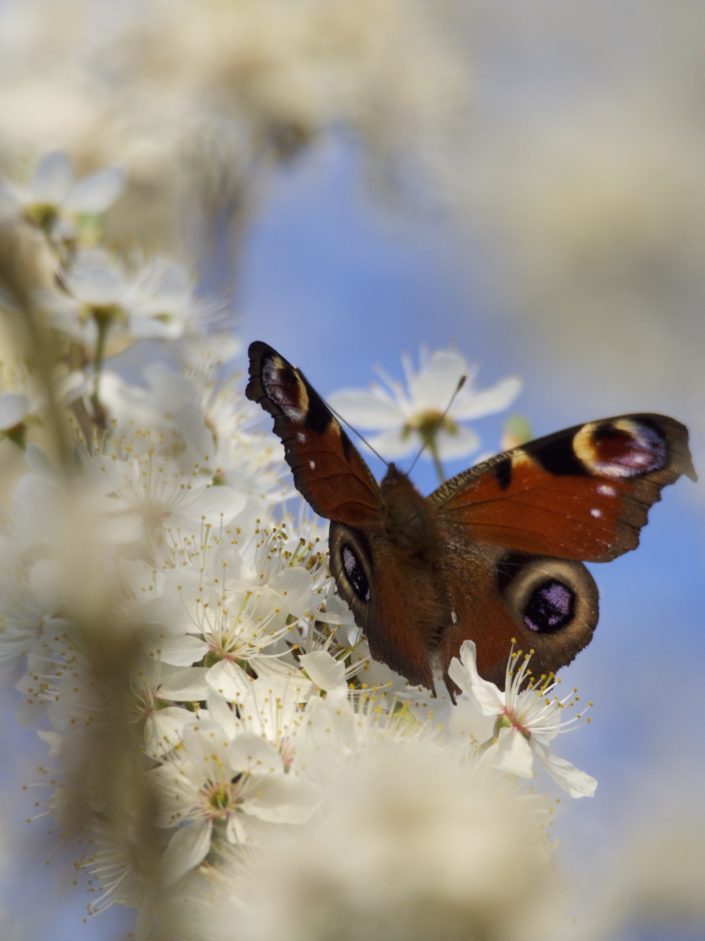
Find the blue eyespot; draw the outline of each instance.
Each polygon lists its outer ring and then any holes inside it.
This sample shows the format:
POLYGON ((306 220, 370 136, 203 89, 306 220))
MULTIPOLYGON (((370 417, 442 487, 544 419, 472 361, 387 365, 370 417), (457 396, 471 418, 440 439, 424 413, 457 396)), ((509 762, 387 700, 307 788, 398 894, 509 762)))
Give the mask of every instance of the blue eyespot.
POLYGON ((567 625, 574 618, 576 593, 565 584, 555 579, 547 579, 536 586, 532 592, 525 607, 522 615, 524 623, 529 629, 536 632, 547 633, 558 631, 567 625))
POLYGON ((341 561, 348 581, 358 599, 364 602, 369 602, 370 598, 370 591, 368 579, 362 566, 355 552, 349 543, 344 543, 341 548, 341 561))

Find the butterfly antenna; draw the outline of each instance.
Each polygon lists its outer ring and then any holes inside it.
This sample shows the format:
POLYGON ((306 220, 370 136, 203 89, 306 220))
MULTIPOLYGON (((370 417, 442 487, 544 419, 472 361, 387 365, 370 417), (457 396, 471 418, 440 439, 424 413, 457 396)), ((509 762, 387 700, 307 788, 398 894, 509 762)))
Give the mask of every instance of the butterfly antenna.
POLYGON ((326 403, 327 407, 339 421, 344 425, 356 436, 364 443, 366 447, 388 467, 390 466, 390 462, 385 459, 370 443, 361 432, 360 432, 327 402, 326 403))
POLYGON ((413 460, 406 474, 410 475, 412 471, 419 459, 437 431, 441 426, 458 394, 464 385, 468 376, 464 374, 460 377, 447 405, 443 412, 435 421, 429 430, 425 433, 423 442, 419 450, 413 460))

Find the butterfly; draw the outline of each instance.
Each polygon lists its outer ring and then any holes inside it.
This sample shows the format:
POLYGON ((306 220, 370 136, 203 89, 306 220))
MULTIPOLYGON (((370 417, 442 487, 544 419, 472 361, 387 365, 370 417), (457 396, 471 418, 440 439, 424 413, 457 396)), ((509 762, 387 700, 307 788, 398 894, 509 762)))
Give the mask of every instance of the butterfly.
POLYGON ((606 562, 637 546, 650 506, 660 499, 661 490, 684 474, 696 481, 685 425, 658 414, 632 414, 580 424, 507 451, 452 477, 424 498, 406 475, 392 463, 379 484, 335 416, 300 371, 267 344, 257 341, 249 346, 250 368, 246 396, 271 414, 297 488, 317 514, 330 520, 329 543, 330 566, 339 592, 367 637, 372 657, 385 663, 412 683, 433 689, 434 667, 439 668, 451 689, 447 668, 465 640, 475 641, 479 674, 502 687, 512 646, 533 651, 531 664, 534 675, 555 673, 589 643, 598 620, 598 590, 583 561, 606 562))

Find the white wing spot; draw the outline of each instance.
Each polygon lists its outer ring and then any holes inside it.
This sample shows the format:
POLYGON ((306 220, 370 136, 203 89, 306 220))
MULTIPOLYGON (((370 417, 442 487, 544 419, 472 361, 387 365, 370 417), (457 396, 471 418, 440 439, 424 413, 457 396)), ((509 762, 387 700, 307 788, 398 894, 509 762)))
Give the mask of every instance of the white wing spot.
POLYGON ((617 492, 615 488, 611 485, 607 484, 600 484, 597 488, 597 492, 602 495, 607 496, 615 496, 617 492))
POLYGON ((597 508, 591 508, 590 513, 594 518, 601 518, 603 515, 603 511, 597 508))
POLYGON ((298 433, 297 434, 297 441, 300 443, 305 443, 307 439, 306 433, 300 432, 298 433))
POLYGON ((309 460, 309 467, 311 470, 315 470, 316 468, 316 462, 312 460, 309 460))
POLYGON ((451 609, 451 620, 454 625, 458 623, 458 617, 456 611, 453 609, 451 609))

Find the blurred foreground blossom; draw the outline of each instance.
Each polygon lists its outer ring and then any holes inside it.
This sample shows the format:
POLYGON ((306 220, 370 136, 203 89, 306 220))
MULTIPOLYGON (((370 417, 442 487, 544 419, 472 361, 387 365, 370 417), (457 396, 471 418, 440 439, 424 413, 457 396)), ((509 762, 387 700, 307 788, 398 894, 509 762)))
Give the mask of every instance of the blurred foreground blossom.
MULTIPOLYGON (((296 941, 324 941, 332 936, 350 941, 369 939, 389 941, 425 941, 432 936, 451 941, 477 937, 516 939, 540 938, 546 929, 545 914, 555 901, 546 828, 551 816, 547 800, 514 793, 508 783, 472 761, 464 762, 430 741, 418 740, 405 743, 382 742, 370 747, 358 762, 346 762, 331 786, 328 806, 310 827, 296 836, 281 833, 264 842, 262 853, 243 880, 248 900, 254 903, 242 918, 241 937, 253 941, 284 937, 296 941)), ((216 930, 206 936, 225 940, 228 925, 211 920, 216 930)))
POLYGON ((97 248, 81 250, 64 273, 65 293, 40 298, 51 314, 53 326, 79 339, 93 343, 101 331, 113 341, 115 332, 132 339, 149 338, 176 338, 182 335, 189 325, 203 316, 204 306, 194 295, 194 285, 180 264, 164 258, 155 258, 134 269, 128 269, 106 251, 97 248))
POLYGON ((280 0, 234 3, 206 0, 195 6, 188 0, 154 0, 116 7, 93 0, 62 0, 49 6, 41 0, 8 0, 0 9, 0 163, 15 163, 51 142, 71 153, 82 167, 117 161, 127 170, 127 190, 110 221, 111 231, 132 244, 138 233, 143 242, 176 248, 182 235, 177 226, 182 209, 199 205, 211 222, 239 225, 248 219, 258 193, 277 167, 305 154, 331 132, 343 127, 353 132, 380 179, 390 183, 413 163, 418 176, 440 188, 450 152, 450 133, 468 99, 462 48, 456 48, 447 12, 416 0, 359 0, 353 10, 347 0, 323 0, 282 4, 280 0), (35 63, 42 62, 41 79, 35 63))
POLYGON ((520 392, 521 382, 517 377, 506 378, 485 389, 476 388, 475 382, 478 370, 459 353, 452 350, 437 350, 431 353, 422 348, 420 358, 420 367, 417 371, 409 355, 402 357, 406 386, 390 377, 381 375, 386 387, 375 383, 370 390, 341 390, 330 396, 331 405, 351 424, 362 428, 381 429, 381 433, 369 437, 370 444, 386 458, 394 460, 413 454, 423 444, 428 446, 427 456, 441 460, 462 457, 478 449, 481 440, 474 431, 459 424, 502 411, 511 405, 520 392), (464 375, 466 380, 453 399, 447 414, 443 414, 464 375))
POLYGON ((16 213, 54 235, 57 224, 68 225, 74 217, 80 214, 97 214, 105 212, 119 196, 125 185, 125 172, 119 167, 108 168, 79 179, 74 178, 69 156, 63 151, 52 151, 42 156, 37 163, 30 180, 26 185, 0 179, 0 215, 16 213))

